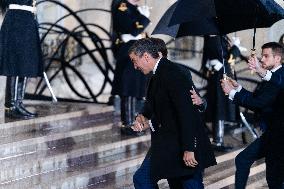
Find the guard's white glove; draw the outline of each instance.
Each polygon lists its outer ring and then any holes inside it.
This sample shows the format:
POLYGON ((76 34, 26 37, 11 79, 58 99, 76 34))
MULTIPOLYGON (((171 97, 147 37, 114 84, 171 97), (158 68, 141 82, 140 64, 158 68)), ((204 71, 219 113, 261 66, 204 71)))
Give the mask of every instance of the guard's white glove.
POLYGON ((150 7, 145 5, 141 6, 139 6, 138 9, 139 12, 146 17, 149 18, 150 14, 150 7))
POLYGON ((240 42, 240 38, 238 37, 232 37, 232 39, 233 45, 237 46, 241 52, 244 52, 248 50, 246 48, 241 46, 240 42))
POLYGON ((215 59, 211 60, 210 59, 209 64, 217 71, 219 71, 223 66, 223 65, 219 60, 215 59))

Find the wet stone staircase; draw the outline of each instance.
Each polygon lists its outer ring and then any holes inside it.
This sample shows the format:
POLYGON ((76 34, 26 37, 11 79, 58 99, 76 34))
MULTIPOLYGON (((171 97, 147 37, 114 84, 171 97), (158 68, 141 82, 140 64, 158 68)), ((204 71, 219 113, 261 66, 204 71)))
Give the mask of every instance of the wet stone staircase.
MULTIPOLYGON (((121 136, 119 129, 119 117, 113 113, 113 107, 102 105, 88 104, 60 103, 55 105, 39 102, 41 103, 32 105, 40 114, 39 118, 27 120, 8 120, 0 124, 0 188, 5 189, 122 189, 133 188, 132 176, 142 162, 147 151, 150 145, 150 133, 139 137, 125 136, 121 136)), ((204 178, 204 183, 207 189, 228 188, 233 188, 234 180, 234 158, 237 154, 244 146, 233 139, 227 139, 235 146, 234 151, 224 154, 217 154, 217 160, 219 164, 206 170, 204 178)), ((248 188, 267 188, 265 177, 265 166, 262 160, 252 166, 248 184, 248 188)), ((168 188, 166 180, 161 180, 159 183, 160 188, 168 188)))

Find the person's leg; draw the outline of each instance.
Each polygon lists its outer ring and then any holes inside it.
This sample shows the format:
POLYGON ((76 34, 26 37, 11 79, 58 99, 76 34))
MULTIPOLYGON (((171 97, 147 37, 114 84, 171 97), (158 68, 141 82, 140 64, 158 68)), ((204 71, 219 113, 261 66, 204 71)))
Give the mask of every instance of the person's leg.
POLYGON ((266 178, 268 185, 270 189, 284 189, 284 181, 283 176, 281 178, 281 175, 283 175, 283 171, 283 167, 280 166, 276 159, 272 159, 266 158, 265 163, 266 161, 266 178))
POLYGON ((24 89, 25 85, 24 80, 19 77, 15 76, 11 76, 7 77, 6 85, 5 104, 5 113, 7 117, 16 118, 22 118, 27 119, 25 118, 30 118, 35 117, 31 114, 29 114, 29 112, 22 108, 23 106, 22 102, 24 93, 24 89))
POLYGON ((183 189, 183 185, 182 180, 181 178, 169 178, 171 179, 167 179, 169 186, 170 189, 183 189))
POLYGON ((217 120, 217 124, 216 122, 213 126, 213 148, 215 151, 222 152, 227 152, 233 149, 232 148, 231 146, 225 146, 224 141, 224 130, 225 132, 224 124, 224 120, 217 120))
POLYGON ((134 113, 135 108, 134 106, 136 103, 135 97, 131 97, 129 96, 127 97, 122 97, 121 102, 121 122, 122 120, 121 134, 128 135, 140 136, 144 134, 145 132, 142 131, 142 132, 133 131, 131 127, 133 125, 135 117, 135 111, 134 113))
POLYGON ((235 160, 236 169, 235 178, 235 189, 245 189, 250 170, 251 165, 257 160, 263 157, 264 157, 262 147, 263 149, 262 140, 261 138, 258 138, 247 147, 241 152, 238 154, 235 160))
POLYGON ((188 178, 184 178, 183 181, 183 189, 204 189, 203 178, 203 172, 199 171, 196 171, 196 172, 192 177, 188 178))
POLYGON ((137 98, 136 101, 136 113, 141 113, 144 108, 145 102, 146 101, 142 98, 137 98))
POLYGON ((15 89, 15 85, 16 77, 8 76, 6 80, 6 84, 5 97, 5 108, 10 109, 11 109, 15 108, 16 100, 17 100, 16 97, 17 90, 15 89))
POLYGON ((25 92, 27 80, 27 77, 19 77, 18 80, 17 98, 17 105, 20 111, 24 113, 26 115, 31 118, 39 116, 36 114, 38 113, 33 113, 27 110, 24 105, 23 103, 25 92))
POLYGON ((135 189, 158 189, 158 185, 151 179, 150 172, 150 157, 147 155, 144 160, 140 167, 135 173, 133 177, 133 181, 135 189))
POLYGON ((131 97, 123 96, 121 99, 121 120, 122 124, 126 127, 130 127, 132 123, 131 122, 131 97))

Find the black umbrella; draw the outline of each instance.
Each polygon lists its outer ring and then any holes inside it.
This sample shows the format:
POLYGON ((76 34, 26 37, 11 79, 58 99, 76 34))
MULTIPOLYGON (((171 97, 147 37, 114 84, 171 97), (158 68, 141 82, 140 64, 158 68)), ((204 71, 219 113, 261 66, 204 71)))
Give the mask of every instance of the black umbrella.
POLYGON ((171 26, 185 22, 193 21, 197 21, 203 18, 212 18, 216 17, 216 12, 214 6, 214 1, 212 0, 183 0, 185 1, 179 0, 175 6, 178 8, 174 10, 172 15, 175 19, 171 18, 169 25, 171 26), (179 12, 180 8, 181 9, 183 10, 179 12), (174 22, 176 20, 179 22, 174 22))
POLYGON ((257 28, 263 28, 272 26, 276 22, 284 18, 284 9, 280 6, 273 0, 241 0, 235 1, 215 0, 216 11, 220 30, 224 33, 229 33, 246 29, 257 28), (236 7, 240 8, 236 10, 236 7))
POLYGON ((177 2, 176 2, 166 11, 156 26, 152 33, 153 34, 165 34, 174 37, 174 38, 179 37, 197 35, 203 35, 218 34, 219 32, 216 21, 213 17, 204 18, 204 17, 197 18, 183 23, 170 26, 169 27, 169 23, 176 8, 177 4, 177 2))
MULTIPOLYGON (((279 20, 284 19, 284 9, 273 0, 211 0, 210 6, 208 12, 216 13, 216 18, 220 32, 221 34, 225 34, 246 29, 259 28, 269 27, 279 20)), ((189 21, 198 17, 203 17, 203 13, 195 9, 196 5, 194 4, 197 2, 192 2, 192 0, 179 0, 174 11, 173 11, 169 26, 183 23, 189 21), (193 14, 198 16, 192 17, 193 14), (185 14, 190 12, 192 14, 185 14)), ((214 16, 214 14, 209 14, 209 16, 212 15, 214 16)), ((208 14, 205 15, 208 17, 208 14)))

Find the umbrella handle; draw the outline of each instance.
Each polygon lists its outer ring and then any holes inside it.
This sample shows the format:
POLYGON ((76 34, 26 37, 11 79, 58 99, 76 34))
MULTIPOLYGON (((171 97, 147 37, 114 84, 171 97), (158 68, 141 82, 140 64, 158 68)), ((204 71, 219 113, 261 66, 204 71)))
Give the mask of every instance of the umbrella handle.
POLYGON ((251 55, 253 58, 256 54, 256 49, 252 48, 254 49, 251 49, 251 55))
MULTIPOLYGON (((252 49, 251 50, 251 55, 249 56, 254 57, 256 56, 256 49, 254 48, 252 49)), ((252 76, 254 73, 254 71, 252 70, 250 72, 252 76)))
POLYGON ((223 80, 226 80, 224 81, 228 80, 228 77, 226 73, 224 73, 223 76, 223 80))
MULTIPOLYGON (((223 79, 224 81, 228 80, 228 77, 226 73, 223 73, 223 79)), ((226 96, 230 95, 226 93, 225 93, 226 96)))

